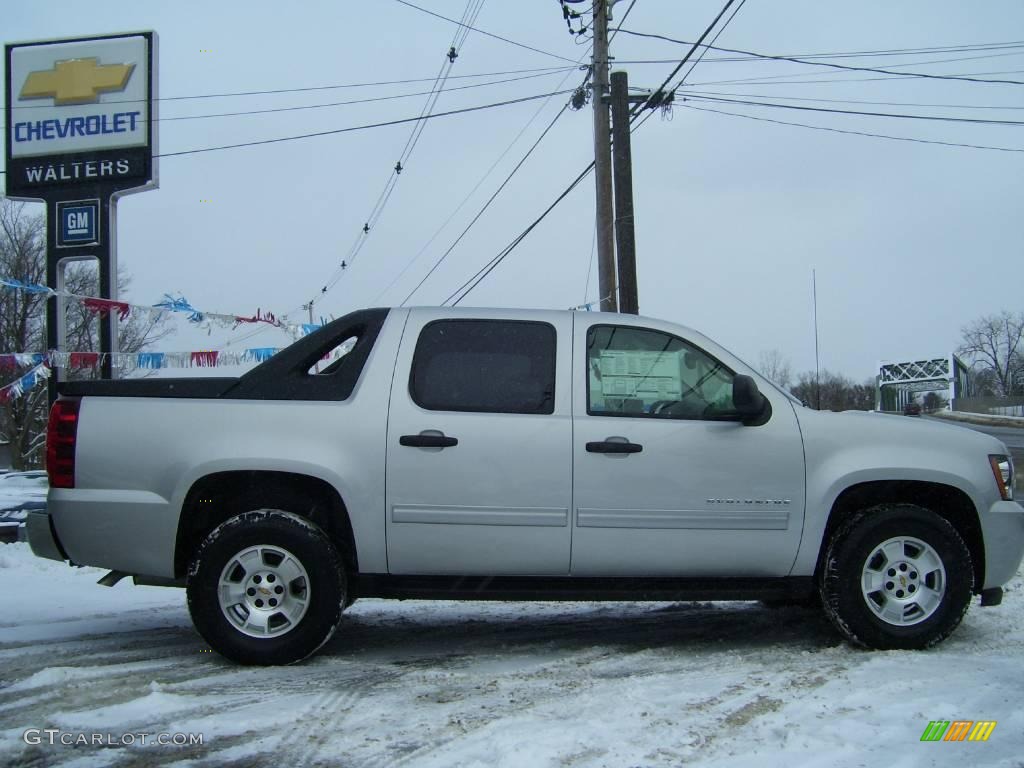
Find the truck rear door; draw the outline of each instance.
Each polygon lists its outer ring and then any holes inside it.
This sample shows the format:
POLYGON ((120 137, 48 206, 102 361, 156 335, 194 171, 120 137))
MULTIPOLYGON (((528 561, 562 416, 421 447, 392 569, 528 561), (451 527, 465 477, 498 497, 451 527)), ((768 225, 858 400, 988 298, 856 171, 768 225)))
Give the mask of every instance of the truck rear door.
POLYGON ((386 519, 388 566, 392 574, 567 575, 569 570, 572 443, 570 368, 573 317, 567 313, 544 313, 509 310, 480 310, 470 314, 440 309, 411 310, 399 351, 391 394, 387 440, 386 519))

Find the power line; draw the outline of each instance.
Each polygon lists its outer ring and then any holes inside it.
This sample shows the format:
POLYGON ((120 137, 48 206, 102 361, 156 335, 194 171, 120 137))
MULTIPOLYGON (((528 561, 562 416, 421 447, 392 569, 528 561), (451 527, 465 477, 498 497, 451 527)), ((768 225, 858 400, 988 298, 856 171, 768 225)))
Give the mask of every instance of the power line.
POLYGON ((610 44, 614 39, 619 30, 628 18, 634 7, 637 1, 638 0, 632 0, 623 15, 615 29, 611 33, 609 39, 610 44))
MULTIPOLYGON (((735 0, 728 0, 712 22, 705 30, 696 43, 692 44, 692 46, 682 59, 658 88, 654 90, 654 94, 661 93, 671 80, 683 67, 696 51, 731 6, 735 0)), ((638 105, 634 114, 634 118, 643 107, 638 105)), ((629 30, 619 30, 630 34, 629 30)))
POLYGON ((466 28, 488 37, 499 40, 517 47, 538 53, 567 62, 575 63, 573 60, 556 54, 503 37, 455 20, 421 7, 405 0, 394 0, 399 3, 434 17, 466 28))
MULTIPOLYGON (((546 107, 549 100, 544 102, 525 124, 454 210, 427 241, 395 276, 385 288, 380 291, 370 304, 375 305, 405 274, 455 217, 497 167, 546 107)), ((565 76, 559 86, 563 85, 569 75, 565 76)), ((583 84, 584 86, 589 78, 589 73, 583 84)))
POLYGON ((875 133, 785 121, 715 109, 707 107, 700 107, 687 104, 680 104, 683 108, 776 124, 844 134, 916 143, 1007 152, 1024 152, 1024 149, 972 144, 887 135, 875 133))
MULTIPOLYGON (((264 90, 257 90, 165 97, 159 97, 153 101, 170 101, 269 95, 355 88, 413 84, 427 82, 434 82, 435 78, 413 78, 407 79, 326 85, 264 90)), ((498 77, 508 75, 548 72, 561 72, 575 67, 559 66, 552 67, 519 69, 482 73, 459 75, 450 75, 448 79, 470 79, 484 77, 498 77)), ((129 99, 127 100, 103 100, 105 104, 141 103, 140 99, 129 99)), ((26 109, 50 109, 48 105, 25 105, 14 108, 19 110, 26 109)), ((0 114, 4 111, 0 107, 0 114)))
MULTIPOLYGON (((157 118, 159 122, 164 122, 266 114, 317 109, 394 100, 430 95, 436 91, 432 90, 403 94, 399 94, 317 104, 243 111, 157 118)), ((537 74, 532 74, 515 77, 441 89, 439 92, 445 93, 480 88, 561 74, 565 69, 559 68, 537 74)), ((574 68, 565 68, 570 70, 574 68)))
MULTIPOLYGON (((1024 110, 1024 106, 1006 106, 963 104, 951 104, 908 102, 875 101, 848 99, 835 99, 791 96, 772 94, 772 98, 797 101, 884 106, 896 106, 934 108, 958 109, 997 110, 1024 110)), ((683 95, 765 98, 764 94, 738 93, 685 90, 683 95)))
MULTIPOLYGON (((788 75, 702 82, 689 84, 693 87, 728 85, 747 85, 770 86, 776 85, 823 84, 842 84, 866 82, 891 81, 907 82, 908 78, 905 74, 890 76, 855 78, 834 78, 815 80, 785 80, 781 78, 789 78, 809 76, 814 76, 815 73, 801 72, 788 75)), ((955 75, 948 75, 948 79, 959 79, 963 76, 1017 74, 1024 72, 1024 70, 1006 70, 966 73, 959 73, 955 75)))
MULTIPOLYGON (((1023 81, 985 79, 970 77, 955 76, 913 72, 897 72, 886 69, 837 64, 829 62, 811 60, 788 56, 764 54, 744 50, 712 46, 706 47, 717 51, 755 57, 760 59, 785 61, 850 71, 868 72, 918 78, 949 80, 954 80, 983 83, 1024 85, 1023 81)), ((643 33, 631 30, 621 29, 622 33, 645 38, 658 39, 684 45, 691 45, 695 48, 702 44, 701 39, 694 43, 652 33, 643 33)))
MULTIPOLYGON (((888 67, 895 68, 959 62, 1008 56, 1020 56, 1023 52, 1013 52, 980 56, 958 57, 946 59, 888 64, 888 67)), ((833 74, 829 72, 802 72, 749 78, 732 81, 722 81, 722 85, 729 82, 761 82, 769 85, 771 81, 791 80, 797 77, 813 77, 833 74)), ((947 74, 943 76, 947 79, 958 79, 969 76, 973 77, 984 74, 1003 74, 1003 72, 972 72, 961 75, 947 74)), ((904 79, 911 76, 906 73, 895 73, 895 79, 904 79)), ((857 82, 857 79, 841 79, 834 82, 857 82)), ((890 78, 869 78, 866 80, 873 80, 894 79, 890 78)), ((756 56, 742 60, 758 60, 756 56)), ((1019 70, 1013 70, 1009 73, 1019 72, 1019 70)), ((810 64, 818 64, 818 62, 808 62, 810 64)), ((718 59, 713 61, 721 61, 726 59, 718 59)), ((741 59, 731 59, 736 62, 741 59)))
MULTIPOLYGON (((959 57, 948 59, 890 64, 886 66, 899 67, 943 63, 1022 55, 1024 46, 1020 44, 992 44, 978 47, 953 47, 910 49, 897 49, 856 52, 840 52, 805 54, 788 54, 787 58, 812 59, 839 58, 860 58, 864 57, 921 55, 929 53, 960 53, 1017 49, 1002 53, 994 53, 978 56, 959 57)), ((761 61, 764 57, 757 55, 747 56, 722 56, 703 59, 707 63, 731 63, 761 61)), ((640 63, 644 64, 671 63, 676 59, 658 59, 656 60, 624 60, 620 63, 640 63)), ((675 43, 690 44, 685 41, 677 40, 673 38, 662 38, 675 43)), ((644 34, 634 32, 635 37, 644 34)))
MULTIPOLYGON (((527 102, 573 92, 573 90, 561 90, 493 103, 435 113, 422 117, 413 117, 303 134, 220 146, 200 148, 160 154, 155 156, 162 158, 196 154, 231 149, 285 142, 317 137, 410 123, 418 121, 469 113, 527 102)), ((4 174, 7 170, 0 170, 0 174, 4 174)))
POLYGON ((156 157, 171 157, 284 142, 316 137, 405 124, 424 120, 463 114, 531 101, 572 92, 568 90, 562 90, 487 104, 435 113, 422 117, 412 117, 329 130, 289 136, 234 144, 200 148, 160 154, 156 157))
MULTIPOLYGON (((746 0, 741 0, 740 4, 735 8, 729 18, 723 24, 715 34, 711 41, 711 45, 714 45, 722 34, 745 4, 746 0)), ((705 57, 709 49, 708 47, 704 47, 701 51, 697 58, 692 64, 685 74, 681 77, 679 83, 684 83, 686 79, 693 71, 696 67, 705 57)))
POLYGON ((545 217, 581 182, 587 177, 594 168, 594 164, 592 161, 589 166, 549 205, 547 209, 530 224, 526 229, 468 280, 447 298, 442 304, 452 301, 452 306, 456 306, 514 250, 545 217))
POLYGON ((555 116, 529 149, 469 223, 462 232, 409 293, 401 303, 403 307, 444 261, 489 207, 520 169, 541 142, 569 107, 567 103, 555 116))
MULTIPOLYGON (((631 119, 631 134, 648 121, 654 113, 652 109, 638 121, 638 117, 644 105, 638 105, 633 112, 631 119)), ((662 95, 665 87, 672 78, 682 67, 693 54, 697 46, 695 44, 687 53, 670 75, 654 93, 662 95)), ((711 46, 715 43, 745 4, 746 0, 741 0, 740 4, 716 33, 712 39, 711 46)), ((705 47, 698 58, 682 77, 676 85, 672 92, 683 84, 685 80, 693 71, 709 48, 705 47)), ((728 9, 730 4, 728 3, 713 21, 698 40, 698 44, 702 43, 721 17, 728 9)), ((645 105, 650 104, 652 99, 648 99, 645 105)))
POLYGON ((342 260, 338 268, 321 290, 322 297, 341 280, 347 267, 352 265, 363 248, 396 188, 402 171, 419 141, 426 124, 424 118, 430 116, 434 109, 460 51, 469 33, 469 26, 475 22, 485 0, 469 0, 463 12, 462 18, 452 39, 447 53, 420 114, 421 119, 413 124, 412 130, 387 181, 384 189, 379 197, 347 254, 342 260))
MULTIPOLYGON (((489 275, 530 233, 596 166, 592 161, 589 166, 566 188, 544 212, 507 246, 486 264, 473 276, 448 297, 443 303, 453 302, 453 306, 457 305, 489 275)), ((726 4, 700 37, 700 41, 704 40, 736 0, 727 0, 726 4)), ((655 92, 661 91, 687 62, 696 49, 695 45, 655 92)), ((635 130, 639 125, 630 130, 635 130)))
POLYGON ((1018 126, 1024 125, 1024 121, 930 115, 921 115, 853 110, 785 104, 713 97, 695 96, 685 96, 684 100, 694 99, 700 101, 787 109, 805 111, 862 116, 947 122, 989 125, 1018 126))

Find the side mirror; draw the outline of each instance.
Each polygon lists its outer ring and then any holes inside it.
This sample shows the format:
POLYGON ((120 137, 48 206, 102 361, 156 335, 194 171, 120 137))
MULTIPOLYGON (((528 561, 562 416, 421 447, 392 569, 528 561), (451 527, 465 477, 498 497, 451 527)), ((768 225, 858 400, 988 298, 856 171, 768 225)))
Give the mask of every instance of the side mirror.
POLYGON ((740 415, 742 423, 746 426, 758 426, 767 422, 771 415, 771 406, 766 397, 760 393, 754 380, 750 376, 742 375, 736 375, 733 380, 733 402, 736 412, 740 415))

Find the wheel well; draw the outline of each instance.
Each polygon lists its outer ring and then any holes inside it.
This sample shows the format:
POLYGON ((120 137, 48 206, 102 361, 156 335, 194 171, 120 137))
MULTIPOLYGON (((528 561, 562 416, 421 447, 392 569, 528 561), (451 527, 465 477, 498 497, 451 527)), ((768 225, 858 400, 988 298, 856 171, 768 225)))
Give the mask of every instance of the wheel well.
POLYGON ((216 526, 232 517, 254 509, 269 508, 285 510, 310 519, 324 530, 338 549, 350 574, 358 573, 358 560, 349 516, 343 501, 335 488, 321 479, 293 473, 265 471, 232 471, 208 475, 195 482, 186 496, 179 520, 175 551, 175 576, 181 579, 185 574, 192 554, 203 540, 216 526))
POLYGON ((976 508, 966 493, 954 487, 937 483, 917 481, 876 481, 854 485, 844 490, 832 506, 819 554, 816 574, 820 574, 823 563, 824 554, 833 533, 845 520, 858 511, 879 504, 907 503, 921 506, 943 517, 957 530, 969 549, 973 566, 975 593, 979 592, 984 584, 985 564, 983 538, 976 508))

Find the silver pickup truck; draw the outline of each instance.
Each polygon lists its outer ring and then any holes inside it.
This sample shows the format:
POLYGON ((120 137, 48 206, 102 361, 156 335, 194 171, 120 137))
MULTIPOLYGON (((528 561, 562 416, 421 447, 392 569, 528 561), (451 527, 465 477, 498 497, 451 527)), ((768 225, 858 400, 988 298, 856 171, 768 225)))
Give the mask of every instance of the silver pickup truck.
POLYGON ((333 636, 345 607, 358 597, 527 600, 819 600, 837 628, 854 643, 874 648, 925 648, 950 635, 977 593, 983 605, 998 605, 1024 554, 1024 509, 1013 500, 1013 465, 1005 445, 990 436, 940 423, 872 413, 826 413, 807 409, 713 341, 687 328, 643 317, 585 312, 407 308, 362 310, 332 322, 239 378, 127 380, 63 384, 49 419, 47 461, 51 482, 46 512, 32 513, 27 524, 31 547, 39 556, 110 569, 104 585, 130 574, 137 583, 185 587, 194 625, 213 649, 240 663, 279 664, 305 659, 333 636))

